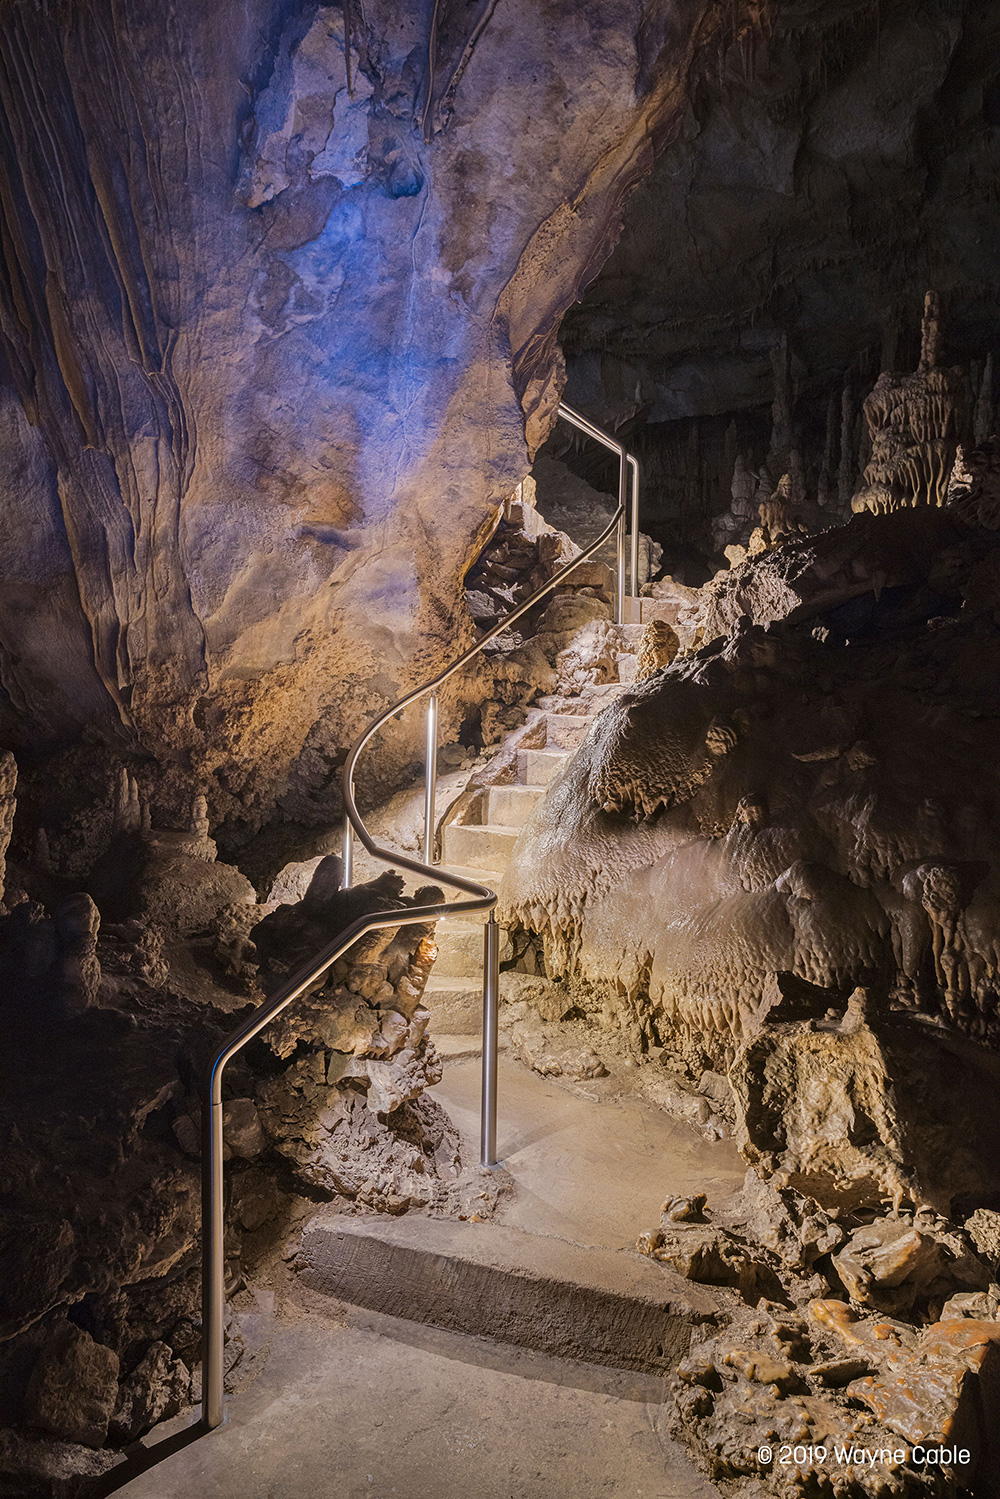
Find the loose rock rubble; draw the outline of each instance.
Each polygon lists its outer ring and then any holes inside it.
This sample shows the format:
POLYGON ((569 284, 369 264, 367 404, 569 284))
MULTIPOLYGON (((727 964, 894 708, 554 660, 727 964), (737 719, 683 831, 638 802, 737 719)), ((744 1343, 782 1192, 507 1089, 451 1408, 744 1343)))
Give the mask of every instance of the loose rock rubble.
MULTIPOLYGON (((395 875, 343 892, 338 859, 322 859, 301 901, 262 909, 240 872, 218 861, 195 808, 191 831, 165 832, 143 826, 142 810, 127 793, 116 811, 118 844, 95 868, 91 889, 44 903, 36 869, 9 864, 5 907, 0 907, 0 996, 6 1040, 0 1185, 5 1201, 0 1339, 0 1380, 5 1426, 0 1435, 0 1486, 19 1497, 76 1494, 120 1460, 120 1450, 197 1397, 200 1348, 199 1171, 203 1074, 210 1055, 239 1018, 358 915, 407 909, 414 904, 395 875)), ((228 1068, 223 1116, 228 1193, 226 1282, 230 1296, 296 1232, 300 1217, 317 1198, 341 1202, 345 1211, 402 1212, 415 1207, 461 1217, 489 1215, 501 1187, 489 1176, 464 1164, 455 1127, 425 1092, 441 1076, 421 998, 435 952, 431 928, 389 926, 370 935, 334 965, 325 982, 228 1068)), ((227 1355, 232 1365, 243 1357, 235 1327, 227 1355)), ((429 887, 415 899, 435 901, 441 892, 429 887)))
POLYGON ((714 1213, 706 1213, 704 1198, 667 1201, 659 1228, 639 1237, 638 1249, 692 1280, 731 1288, 724 1330, 698 1339, 675 1373, 674 1429, 694 1446, 709 1473, 729 1494, 756 1494, 755 1481, 766 1480, 766 1491, 789 1495, 828 1492, 843 1496, 953 1494, 958 1490, 991 1493, 998 1459, 996 1413, 1000 1399, 1000 1288, 990 1278, 995 1268, 973 1255, 968 1237, 938 1218, 911 1212, 851 1226, 852 1215, 828 1215, 806 1196, 761 1180, 751 1171, 742 1192, 714 1213), (871 1314, 871 1305, 892 1294, 905 1315, 871 1314), (958 1290, 975 1282, 981 1291, 958 1290))

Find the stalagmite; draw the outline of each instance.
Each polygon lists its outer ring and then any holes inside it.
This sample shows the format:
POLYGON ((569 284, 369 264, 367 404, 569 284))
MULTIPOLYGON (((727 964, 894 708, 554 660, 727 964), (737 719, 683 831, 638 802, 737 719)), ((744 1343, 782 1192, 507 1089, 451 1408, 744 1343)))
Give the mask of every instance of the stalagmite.
POLYGON ((882 373, 864 404, 864 414, 871 442, 871 459, 863 473, 864 485, 852 499, 853 510, 889 511, 903 506, 944 504, 959 444, 965 434, 967 421, 965 373, 958 367, 943 368, 939 365, 942 336, 939 300, 934 292, 926 293, 919 370, 913 375, 882 373))
POLYGON ((3 900, 5 887, 6 857, 12 833, 16 804, 17 767, 13 755, 8 752, 0 756, 0 904, 3 900))

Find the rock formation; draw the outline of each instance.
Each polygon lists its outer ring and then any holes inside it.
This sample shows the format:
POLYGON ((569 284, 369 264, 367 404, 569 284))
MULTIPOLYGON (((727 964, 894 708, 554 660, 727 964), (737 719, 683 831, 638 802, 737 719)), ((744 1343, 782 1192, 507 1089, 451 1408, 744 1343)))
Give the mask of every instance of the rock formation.
POLYGON ((999 163, 994 62, 1000 34, 996 10, 964 0, 942 6, 902 0, 828 0, 822 11, 796 0, 771 9, 765 42, 751 50, 732 44, 689 97, 682 126, 638 189, 613 255, 562 325, 569 399, 615 427, 640 454, 645 474, 644 524, 665 547, 675 578, 701 583, 732 544, 747 544, 734 515, 725 520, 737 453, 755 478, 765 468, 770 493, 798 450, 807 491, 809 529, 846 519, 871 455, 861 408, 882 372, 918 370, 920 311, 927 287, 936 288, 947 315, 937 366, 973 365, 969 402, 982 411, 974 438, 978 444, 995 430, 995 391, 983 379, 985 358, 1000 345, 996 298, 998 214, 992 191, 999 163))
POLYGON ((728 1060, 758 1011, 768 974, 792 973, 832 999, 873 983, 900 1007, 934 1016, 979 1039, 996 1036, 995 890, 989 745, 1000 640, 983 582, 996 564, 996 533, 968 526, 948 509, 857 519, 841 531, 787 544, 736 570, 728 592, 716 592, 705 608, 707 644, 622 696, 604 712, 570 767, 537 810, 515 851, 502 895, 506 917, 544 935, 548 968, 598 982, 611 971, 629 1001, 639 998, 649 1036, 711 1065, 728 1060), (860 543, 872 565, 881 550, 887 565, 865 576, 856 563, 860 543))
MULTIPOLYGON (((330 764, 367 719, 471 636, 458 584, 553 417, 557 321, 614 240, 625 195, 649 163, 651 134, 673 128, 694 50, 712 41, 706 0, 649 6, 627 0, 593 16, 546 3, 427 16, 386 3, 291 12, 262 4, 197 13, 175 0, 164 10, 83 6, 43 13, 30 4, 9 6, 2 38, 3 275, 0 279, 0 499, 4 508, 0 736, 9 748, 53 748, 97 732, 138 779, 155 822, 175 825, 195 790, 236 841, 264 821, 284 788, 298 816, 332 818, 330 764)), ((65 756, 45 770, 63 824, 102 798, 65 756)), ((410 726, 368 762, 384 782, 413 752, 410 726)), ((48 843, 58 866, 71 855, 52 826, 48 843)))
POLYGON ((1000 1312, 995 1052, 999 1042, 995 796, 991 748, 1000 656, 995 580, 1000 562, 994 441, 962 453, 944 506, 907 504, 814 536, 780 541, 715 578, 680 614, 681 653, 610 703, 518 838, 500 896, 505 921, 541 938, 552 999, 524 995, 546 1023, 543 1052, 518 1018, 510 1038, 532 1067, 604 1029, 669 1067, 681 1091, 667 1106, 701 1127, 728 1114, 750 1171, 743 1194, 712 1217, 700 1201, 670 1202, 638 1248, 691 1279, 727 1288, 727 1327, 702 1338, 677 1373, 675 1428, 733 1493, 799 1493, 832 1480, 841 1495, 990 1493, 1000 1467, 993 1412, 1000 1401, 1000 1312), (560 1022, 571 994, 585 1026, 560 1022), (951 1455, 911 1463, 920 1444, 951 1455))
POLYGON ((928 291, 925 308, 920 365, 916 375, 882 374, 864 404, 864 414, 871 437, 872 457, 863 474, 864 485, 851 501, 854 510, 888 511, 904 505, 933 504, 945 503, 960 441, 967 436, 966 378, 960 367, 942 368, 939 363, 941 338, 939 298, 928 291))
MULTIPOLYGON (((300 903, 261 909, 239 871, 208 858, 196 808, 193 833, 123 830, 112 859, 93 881, 97 904, 85 893, 66 896, 49 911, 36 899, 19 899, 0 920, 0 1006, 5 1040, 0 1187, 4 1200, 0 1326, 0 1475, 11 1493, 36 1496, 67 1492, 120 1460, 120 1449, 192 1400, 200 1354, 199 1156, 203 1075, 210 1053, 246 1010, 359 913, 411 906, 396 876, 341 892, 339 859, 323 860, 300 903)), ((390 926, 337 962, 325 987, 285 1015, 227 1075, 224 1121, 228 1179, 227 1284, 231 1293, 291 1227, 306 1195, 397 1213, 417 1203, 460 1215, 489 1212, 497 1187, 464 1167, 454 1126, 424 1091, 441 1076, 420 998, 435 955, 431 931, 390 926)), ((239 1327, 230 1331, 230 1361, 241 1357, 239 1327)))

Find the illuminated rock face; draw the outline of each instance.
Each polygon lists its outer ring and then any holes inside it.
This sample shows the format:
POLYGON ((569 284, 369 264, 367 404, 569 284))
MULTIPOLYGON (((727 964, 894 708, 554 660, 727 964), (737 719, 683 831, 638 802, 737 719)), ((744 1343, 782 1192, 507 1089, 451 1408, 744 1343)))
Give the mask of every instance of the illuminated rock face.
POLYGON ((847 528, 782 546, 740 569, 745 607, 757 601, 762 618, 747 613, 718 638, 623 694, 599 717, 582 748, 536 810, 514 850, 501 896, 505 917, 544 934, 549 971, 611 984, 624 1010, 634 1007, 652 1035, 697 1066, 725 1065, 753 1032, 769 975, 788 973, 816 987, 817 1014, 861 984, 983 1039, 998 1035, 996 805, 992 726, 1000 656, 992 590, 998 534, 969 527, 951 510, 926 508, 857 518, 847 528), (846 566, 839 601, 832 586, 856 530, 896 557, 899 570, 888 584, 884 571, 861 590, 857 571, 846 566), (777 618, 777 600, 791 579, 801 586, 789 589, 788 618, 777 618))
POLYGON ((381 1, 349 9, 350 40, 340 5, 305 11, 276 3, 113 7, 109 2, 41 14, 33 4, 8 6, 0 46, 4 222, 0 314, 0 734, 13 746, 55 742, 95 725, 173 768, 150 775, 163 812, 200 781, 213 818, 267 807, 306 744, 331 754, 410 680, 439 664, 469 629, 458 583, 553 412, 557 319, 607 253, 627 190, 648 164, 650 134, 675 116, 705 0, 577 8, 537 0, 512 7, 441 7, 433 42, 422 10, 381 1))

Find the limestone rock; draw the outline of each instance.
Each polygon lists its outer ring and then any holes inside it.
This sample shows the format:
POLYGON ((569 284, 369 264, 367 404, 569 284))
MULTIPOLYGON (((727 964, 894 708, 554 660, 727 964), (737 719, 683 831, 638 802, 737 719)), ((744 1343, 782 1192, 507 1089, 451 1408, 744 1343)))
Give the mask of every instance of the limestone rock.
POLYGON ((103 1446, 118 1393, 118 1358, 112 1350, 97 1343, 84 1330, 64 1322, 56 1328, 48 1340, 32 1373, 25 1397, 25 1406, 29 1423, 68 1441, 94 1448, 103 1446))
POLYGON ((678 653, 680 645, 676 632, 664 619, 653 619, 645 626, 639 644, 635 681, 643 681, 671 663, 678 653))
POLYGON ((257 897, 249 881, 233 866, 207 860, 199 834, 165 831, 126 835, 96 864, 89 887, 106 920, 117 922, 136 920, 188 937, 211 931, 221 912, 234 905, 254 906, 257 897))
POLYGON ((174 1356, 171 1349, 162 1342, 154 1342, 134 1370, 120 1384, 111 1422, 112 1431, 119 1441, 127 1443, 135 1440, 159 1422, 177 1414, 191 1397, 191 1375, 185 1364, 174 1356))
POLYGON ((57 994, 69 1011, 84 1009, 96 1001, 101 981, 101 968, 97 953, 97 939, 100 926, 100 914, 92 899, 85 893, 81 892, 67 897, 56 909, 55 917, 59 950, 58 971, 52 981, 57 994))
POLYGON ((12 754, 6 751, 0 758, 0 902, 3 898, 5 882, 6 856, 13 827, 13 822, 16 805, 15 795, 17 776, 16 763, 12 754))
POLYGON ((78 1493, 82 1485, 107 1481, 114 1468, 125 1461, 122 1453, 106 1448, 97 1450, 77 1444, 50 1439, 39 1439, 8 1429, 0 1429, 0 1480, 11 1494, 39 1493, 50 1499, 58 1499, 78 1493))
POLYGON ((223 1127, 224 1141, 231 1154, 246 1159, 251 1159, 264 1149, 267 1142, 254 1101, 249 1098, 238 1098, 226 1102, 223 1107, 223 1127))
POLYGON ((918 1296, 944 1271, 946 1262, 943 1248, 932 1236, 923 1234, 906 1222, 880 1220, 854 1232, 846 1246, 833 1257, 833 1265, 854 1303, 897 1314, 909 1310, 918 1296))
POLYGON ((883 1200, 900 1201, 912 1191, 893 1091, 884 1058, 871 1032, 815 1031, 806 1023, 769 1026, 740 1052, 731 1075, 737 1102, 737 1138, 746 1157, 764 1177, 773 1177, 834 1211, 879 1205, 883 1200))
POLYGON ((878 1372, 853 1381, 848 1388, 852 1397, 867 1404, 882 1423, 909 1442, 927 1447, 967 1448, 971 1455, 961 1476, 971 1478, 980 1466, 991 1467, 997 1461, 997 1417, 1000 1412, 1000 1323, 966 1318, 935 1323, 919 1333, 869 1320, 859 1321, 834 1309, 837 1303, 813 1303, 814 1317, 838 1329, 846 1343, 864 1346, 880 1366, 878 1372))
POLYGON ((805 546, 825 597, 766 625, 745 623, 622 694, 599 715, 586 740, 521 832, 502 884, 500 918, 543 937, 548 975, 614 985, 654 1043, 669 1040, 695 1072, 723 1069, 753 1030, 769 974, 786 973, 806 986, 808 1014, 819 1023, 830 1010, 850 1030, 844 1003, 856 988, 877 988, 894 1007, 937 1016, 973 1040, 995 1030, 992 933, 1000 883, 989 826, 996 813, 981 770, 990 764, 990 705, 1000 681, 1000 635, 991 616, 962 613, 962 589, 972 569, 996 550, 994 533, 967 528, 947 509, 927 508, 858 517, 848 527, 778 548, 747 568, 767 573, 771 559, 805 546), (959 785, 964 812, 954 821, 943 811, 959 785), (887 580, 877 596, 870 564, 887 580))
POLYGON ((962 1085, 948 1055, 923 1030, 901 1017, 850 1018, 850 1006, 821 1020, 768 1019, 738 1053, 730 1074, 737 1100, 737 1139, 756 1170, 836 1213, 909 1202, 917 1207, 927 1203, 946 1215, 957 1193, 988 1194, 992 1175, 988 1153, 977 1148, 975 1120, 981 1117, 989 1093, 988 1064, 970 1065, 962 1085))
MULTIPOLYGON (((429 36, 425 15, 374 0, 348 26, 339 4, 276 17, 260 3, 200 11, 183 3, 112 26, 107 8, 74 7, 77 43, 61 65, 62 22, 18 1, 4 30, 4 57, 21 81, 9 98, 12 259, 1 318, 12 337, 0 390, 0 489, 8 506, 2 620, 6 669, 0 732, 21 742, 64 744, 87 727, 130 736, 141 748, 140 776, 173 813, 202 791, 215 826, 227 818, 252 835, 282 795, 326 817, 328 764, 384 702, 377 683, 390 656, 405 663, 406 684, 446 662, 472 634, 458 586, 529 459, 551 422, 558 363, 553 333, 617 231, 625 190, 647 167, 651 136, 676 119, 705 2, 678 11, 667 42, 636 2, 590 21, 547 0, 506 20, 460 12, 429 36), (39 98, 56 155, 44 165, 27 143, 37 138, 39 98), (209 140, 231 170, 201 170, 209 140), (399 354, 421 328, 417 364, 399 354), (536 190, 510 191, 523 165, 536 190), (550 96, 537 88, 541 75, 559 79, 550 96), (203 81, 180 97, 177 77, 203 81)), ((395 776, 416 747, 408 726, 374 753, 395 776)))

